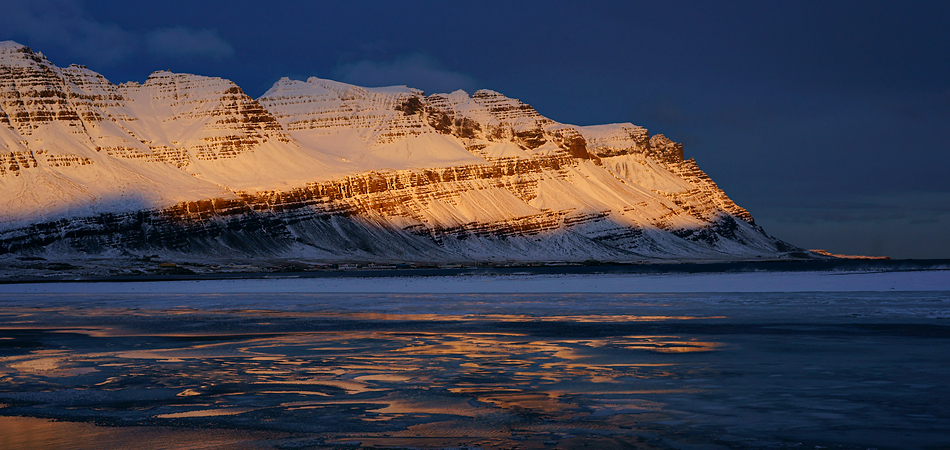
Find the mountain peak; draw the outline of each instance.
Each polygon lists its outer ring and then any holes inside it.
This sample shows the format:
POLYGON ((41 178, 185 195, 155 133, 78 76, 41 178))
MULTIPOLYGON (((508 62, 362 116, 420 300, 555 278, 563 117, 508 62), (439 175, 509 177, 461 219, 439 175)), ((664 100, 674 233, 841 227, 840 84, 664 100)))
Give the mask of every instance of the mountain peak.
POLYGON ((0 258, 6 253, 50 254, 66 249, 84 257, 102 252, 192 252, 210 255, 308 255, 325 260, 478 261, 600 260, 781 258, 795 249, 768 236, 691 160, 682 159, 682 145, 631 124, 579 127, 550 120, 524 102, 487 89, 429 95, 405 86, 365 87, 313 77, 304 81, 282 78, 257 101, 228 79, 162 70, 153 72, 144 83, 115 85, 97 73, 77 65, 61 69, 20 43, 0 42, 0 258))
POLYGON ((17 52, 23 52, 24 50, 27 52, 32 53, 32 50, 28 47, 15 41, 9 40, 0 41, 0 54, 6 53, 17 52))
POLYGON ((30 47, 23 45, 11 40, 0 41, 0 63, 6 66, 26 66, 38 63, 49 63, 48 59, 41 53, 33 51, 30 47))
POLYGON ((472 95, 473 99, 475 97, 505 97, 505 95, 495 91, 488 89, 477 89, 472 95))

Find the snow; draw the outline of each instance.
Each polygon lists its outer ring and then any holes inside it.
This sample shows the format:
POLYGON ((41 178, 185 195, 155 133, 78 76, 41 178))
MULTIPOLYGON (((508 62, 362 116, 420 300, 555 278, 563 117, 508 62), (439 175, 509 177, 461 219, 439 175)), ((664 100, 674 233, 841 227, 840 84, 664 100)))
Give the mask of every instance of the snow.
POLYGON ((17 50, 23 47, 23 45, 11 40, 0 41, 0 52, 8 52, 13 50, 17 50))
POLYGON ((333 293, 456 294, 493 293, 497 294, 546 293, 634 294, 643 293, 716 293, 895 292, 950 291, 950 271, 945 270, 898 272, 774 272, 652 275, 622 274, 500 275, 410 276, 360 277, 351 276, 307 278, 277 275, 260 279, 235 279, 183 281, 13 284, 0 284, 0 294, 109 293, 204 294, 253 293, 333 293))
POLYGON ((393 86, 373 87, 364 88, 369 92, 381 94, 391 95, 402 94, 420 94, 423 92, 421 90, 409 87, 405 85, 397 85, 393 86))
POLYGON ((486 146, 482 151, 486 157, 495 158, 509 158, 507 157, 523 158, 531 156, 517 145, 509 142, 486 142, 486 146))
POLYGON ((477 164, 486 164, 485 160, 470 153, 454 138, 440 134, 428 133, 416 136, 410 136, 395 142, 384 144, 377 147, 361 151, 353 148, 347 158, 361 163, 355 168, 360 171, 365 171, 383 169, 397 170, 430 167, 447 167, 477 164))
POLYGON ((603 165, 620 178, 636 186, 649 187, 651 191, 661 191, 665 193, 679 193, 688 191, 693 188, 688 182, 674 175, 651 159, 645 158, 641 155, 628 154, 602 159, 603 165))
MULTIPOLYGON (((632 150, 647 135, 644 129, 628 123, 579 127, 553 122, 519 100, 485 89, 470 96, 462 90, 422 98, 422 91, 404 86, 368 88, 312 77, 304 81, 282 78, 257 101, 244 96, 233 82, 225 79, 164 71, 153 72, 145 82, 115 85, 91 70, 77 67, 60 68, 19 55, 0 58, 0 65, 16 61, 53 73, 50 83, 62 78, 70 100, 58 107, 69 113, 86 112, 103 120, 55 120, 0 128, 0 148, 38 157, 38 166, 0 177, 0 228, 10 229, 35 221, 102 213, 166 207, 180 202, 233 197, 241 193, 289 190, 354 175, 410 177, 406 170, 447 169, 449 174, 476 172, 479 176, 415 186, 332 206, 362 211, 379 200, 412 197, 397 208, 365 211, 379 227, 494 227, 526 219, 545 222, 545 248, 531 248, 531 237, 520 236, 506 244, 451 243, 484 259, 562 258, 674 255, 698 258, 776 256, 775 243, 742 222, 736 241, 699 243, 670 236, 670 230, 703 228, 731 203, 714 185, 702 184, 674 171, 673 167, 636 153, 602 159, 603 164, 577 159, 562 163, 568 157, 558 138, 580 134, 596 145, 632 150), (618 249, 599 242, 624 226, 644 239, 618 249), (455 126, 478 124, 455 136, 429 124, 433 107, 455 126), (515 133, 536 130, 544 133, 544 144, 529 150, 515 133), (64 166, 46 160, 65 157, 76 158, 88 164, 64 166), (491 160, 495 167, 472 169, 491 160), (626 250, 639 245, 634 255, 626 250)), ((2 48, 15 50, 17 44, 6 42, 2 48)))
POLYGON ((629 136, 634 135, 646 135, 648 131, 644 128, 627 122, 625 123, 618 123, 597 125, 593 125, 577 127, 578 130, 586 139, 595 141, 601 144, 619 148, 630 144, 629 136))
POLYGON ((412 95, 422 95, 421 91, 403 86, 376 88, 364 88, 334 81, 311 77, 306 82, 287 79, 281 79, 259 99, 296 141, 300 143, 308 154, 343 163, 332 168, 338 176, 374 170, 443 167, 472 164, 485 164, 485 160, 472 154, 455 138, 436 133, 416 116, 409 116, 394 108, 412 95))
MULTIPOLYGON (((13 67, 27 67, 34 63, 31 59, 27 57, 22 53, 25 46, 9 39, 5 41, 0 41, 0 58, 2 58, 3 65, 13 67)), ((41 53, 35 55, 41 58, 44 58, 41 53)))

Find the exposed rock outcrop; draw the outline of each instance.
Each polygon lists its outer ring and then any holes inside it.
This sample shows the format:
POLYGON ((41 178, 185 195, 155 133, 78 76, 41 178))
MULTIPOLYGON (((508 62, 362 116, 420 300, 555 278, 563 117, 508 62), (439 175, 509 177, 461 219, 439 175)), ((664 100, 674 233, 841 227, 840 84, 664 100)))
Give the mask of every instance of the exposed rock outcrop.
POLYGON ((10 41, 0 44, 0 253, 49 254, 124 254, 171 252, 218 257, 277 255, 334 260, 413 261, 646 260, 669 259, 714 260, 782 257, 798 250, 765 234, 691 159, 684 159, 682 145, 629 123, 580 127, 554 122, 524 103, 489 90, 429 95, 408 87, 366 88, 315 78, 304 81, 282 79, 256 101, 228 80, 159 71, 142 83, 114 84, 83 66, 57 67, 40 54, 10 41))

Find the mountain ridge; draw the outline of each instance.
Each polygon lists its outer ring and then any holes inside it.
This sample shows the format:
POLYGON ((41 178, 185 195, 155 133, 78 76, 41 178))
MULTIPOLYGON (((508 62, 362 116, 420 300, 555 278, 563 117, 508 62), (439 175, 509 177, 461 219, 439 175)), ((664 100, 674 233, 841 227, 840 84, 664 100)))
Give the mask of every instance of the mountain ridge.
POLYGON ((312 77, 304 81, 283 78, 257 100, 248 96, 233 81, 157 70, 142 83, 114 84, 84 66, 58 67, 27 47, 4 40, 0 52, 0 255, 139 255, 149 253, 202 256, 213 258, 272 255, 331 261, 498 261, 605 260, 616 261, 777 259, 815 256, 765 234, 747 211, 734 203, 692 160, 684 158, 682 145, 629 123, 586 126, 565 125, 543 116, 525 103, 490 90, 429 94, 404 86, 368 88, 312 77))

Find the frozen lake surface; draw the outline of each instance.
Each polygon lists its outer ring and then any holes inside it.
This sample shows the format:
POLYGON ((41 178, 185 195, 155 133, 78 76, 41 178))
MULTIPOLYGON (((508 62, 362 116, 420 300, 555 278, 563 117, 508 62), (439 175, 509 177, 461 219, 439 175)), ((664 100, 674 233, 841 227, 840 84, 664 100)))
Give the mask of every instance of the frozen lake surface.
POLYGON ((950 270, 917 270, 913 271, 872 271, 768 272, 638 274, 634 273, 554 274, 539 274, 527 273, 478 275, 392 276, 359 277, 359 272, 343 273, 338 276, 311 278, 306 275, 270 275, 257 278, 183 281, 43 283, 33 284, 0 284, 0 293, 156 293, 257 293, 262 292, 345 293, 663 293, 698 292, 804 292, 813 291, 836 292, 871 291, 950 291, 950 270))
POLYGON ((950 447, 950 271, 828 272, 645 275, 525 275, 346 278, 280 278, 162 282, 0 284, 0 448, 422 448, 701 449, 818 448, 938 449, 950 447))

